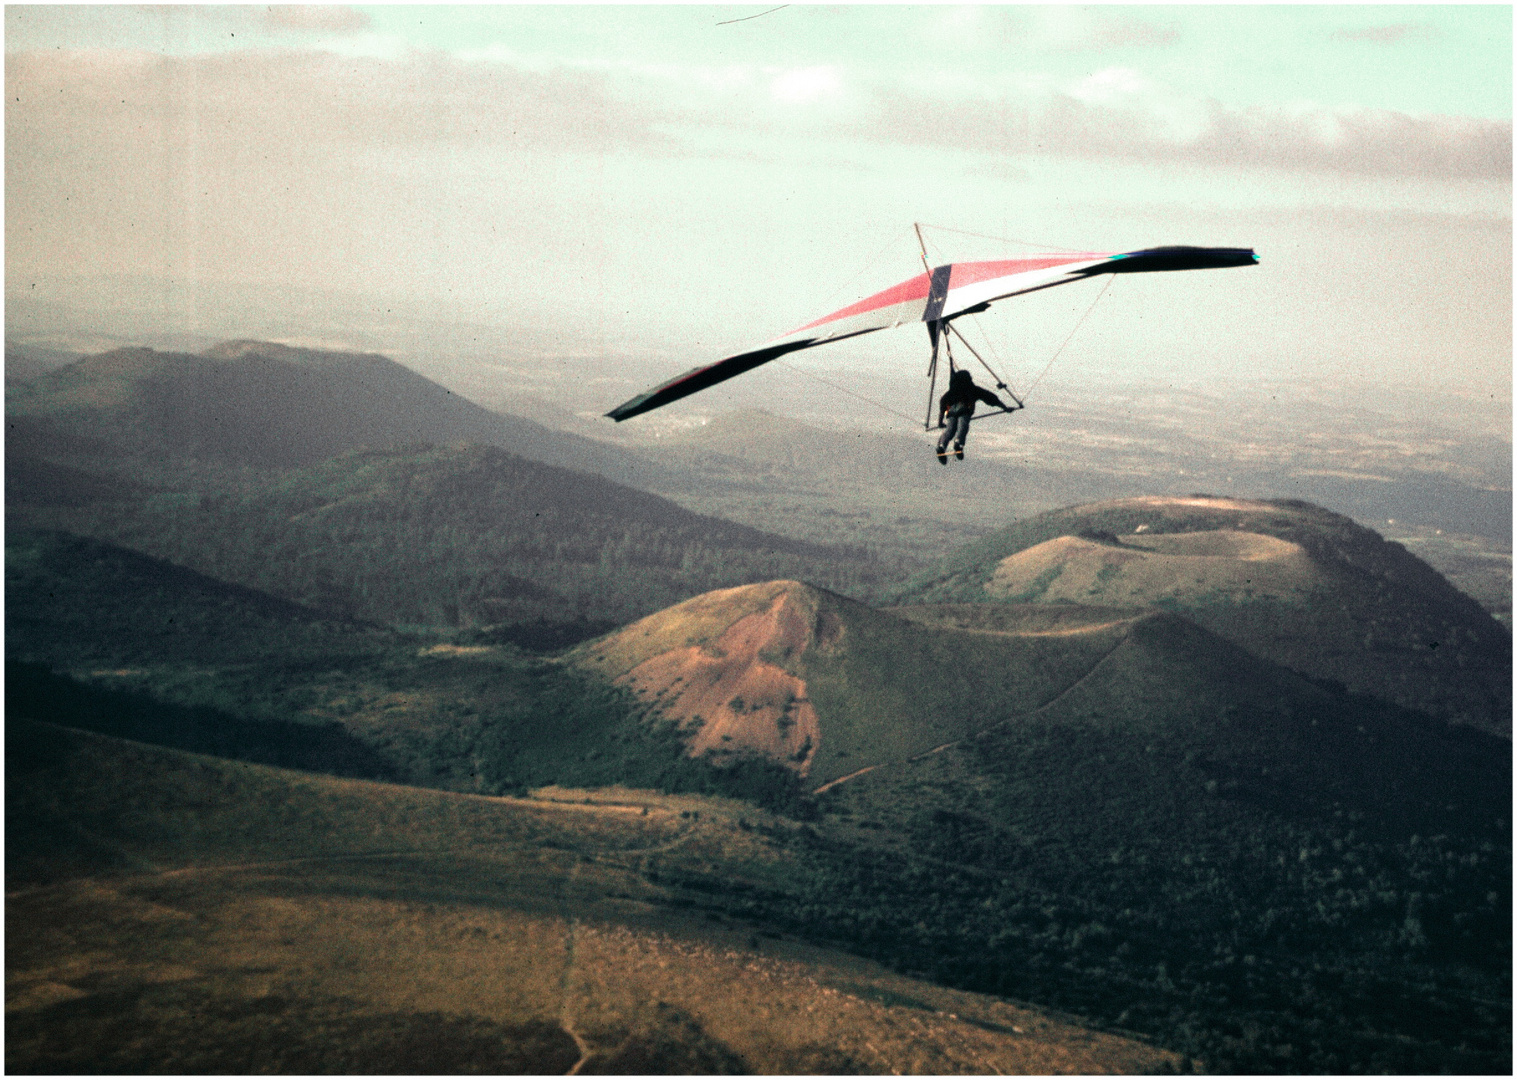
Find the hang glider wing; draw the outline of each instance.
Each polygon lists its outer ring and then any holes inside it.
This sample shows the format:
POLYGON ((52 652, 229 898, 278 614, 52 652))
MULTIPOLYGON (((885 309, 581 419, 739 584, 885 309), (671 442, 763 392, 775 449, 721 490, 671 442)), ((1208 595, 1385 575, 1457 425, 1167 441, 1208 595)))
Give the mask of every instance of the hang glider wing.
POLYGON ((980 311, 997 300, 1107 273, 1128 273, 1247 266, 1258 262, 1253 249, 1209 248, 1172 246, 1116 254, 1059 253, 1009 260, 945 264, 801 327, 762 346, 691 370, 616 407, 606 415, 620 422, 685 397, 794 351, 908 323, 925 322, 931 327, 963 314, 980 311))

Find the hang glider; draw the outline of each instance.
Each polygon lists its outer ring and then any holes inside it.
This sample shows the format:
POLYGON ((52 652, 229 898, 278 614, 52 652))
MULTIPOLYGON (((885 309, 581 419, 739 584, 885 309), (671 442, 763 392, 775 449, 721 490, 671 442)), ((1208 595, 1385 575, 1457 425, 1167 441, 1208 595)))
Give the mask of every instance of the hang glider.
POLYGON ((920 322, 927 323, 935 358, 939 333, 953 318, 982 311, 995 301, 1101 275, 1248 266, 1259 261, 1253 249, 1170 246, 1115 254, 1065 253, 1038 255, 1018 259, 945 264, 816 320, 762 346, 692 369, 616 407, 605 415, 620 422, 703 390, 789 353, 870 332, 920 322))

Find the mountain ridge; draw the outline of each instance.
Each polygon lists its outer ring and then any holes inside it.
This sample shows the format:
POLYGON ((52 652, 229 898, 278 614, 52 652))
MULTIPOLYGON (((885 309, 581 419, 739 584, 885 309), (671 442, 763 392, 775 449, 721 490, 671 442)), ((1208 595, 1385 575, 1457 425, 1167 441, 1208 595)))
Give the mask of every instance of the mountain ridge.
POLYGON ((197 354, 128 347, 89 356, 40 375, 8 393, 7 414, 46 419, 68 432, 101 438, 137 453, 189 455, 273 469, 308 465, 350 450, 475 441, 498 446, 531 459, 592 472, 645 487, 669 479, 666 468, 620 447, 548 428, 529 419, 488 411, 381 354, 308 349, 254 341, 229 341, 197 354))

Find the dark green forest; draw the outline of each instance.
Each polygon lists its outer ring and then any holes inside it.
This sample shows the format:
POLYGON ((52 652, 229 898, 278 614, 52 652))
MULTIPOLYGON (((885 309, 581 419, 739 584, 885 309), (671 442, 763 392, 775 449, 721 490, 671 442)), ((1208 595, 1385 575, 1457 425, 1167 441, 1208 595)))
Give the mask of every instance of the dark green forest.
POLYGON ((391 624, 516 628, 517 639, 558 645, 599 633, 704 591, 776 578, 804 578, 846 593, 869 597, 898 577, 899 566, 858 549, 821 547, 685 511, 669 501, 586 474, 532 462, 493 447, 461 446, 353 452, 316 465, 265 474, 234 473, 203 463, 152 477, 158 489, 108 502, 7 507, 11 527, 49 526, 106 539, 204 573, 336 614, 391 624))
POLYGON ((7 529, 54 528, 108 540, 214 577, 336 614, 393 625, 495 627, 499 639, 546 650, 571 644, 706 590, 783 577, 805 578, 853 595, 872 597, 907 571, 902 558, 880 558, 861 548, 811 544, 695 513, 636 487, 670 479, 666 467, 617 447, 483 409, 384 356, 297 349, 261 342, 228 342, 201 355, 128 348, 90 357, 17 385, 7 398, 6 515, 7 529))
POLYGON ((827 819, 852 822, 856 832, 805 837, 825 882, 811 897, 804 919, 905 966, 978 989, 1041 1001, 1152 1035, 1224 1072, 1503 1072, 1509 1059, 1511 858, 1509 746, 1493 737, 1347 698, 1319 715, 1272 715, 1267 707, 1218 720, 1174 718, 1136 729, 1091 716, 1080 722, 1048 718, 1007 725, 890 775, 882 770, 828 793, 827 819), (869 834, 898 836, 894 846, 879 845, 869 834), (1217 739, 1219 724, 1237 738, 1217 739))

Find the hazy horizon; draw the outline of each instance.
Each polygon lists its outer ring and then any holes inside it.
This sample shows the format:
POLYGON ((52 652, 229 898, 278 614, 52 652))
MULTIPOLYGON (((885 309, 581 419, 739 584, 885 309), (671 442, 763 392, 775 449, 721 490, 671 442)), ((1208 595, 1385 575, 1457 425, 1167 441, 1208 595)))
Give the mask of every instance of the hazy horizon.
MULTIPOLYGON (((1220 387, 1349 380, 1410 394, 1441 389, 1511 406, 1511 11, 1506 7, 784 7, 691 7, 11 7, 7 9, 7 332, 42 337, 135 325, 176 333, 463 356, 471 325, 519 345, 520 363, 543 357, 587 407, 603 411, 655 380, 757 342, 920 270, 912 222, 925 221, 934 259, 973 258, 1009 249, 970 232, 1051 248, 1119 250, 1171 242, 1255 247, 1258 268, 1119 280, 1080 323, 1100 287, 1075 286, 1000 304, 982 321, 1013 382, 1029 382, 1075 327, 1049 386, 1118 374, 1220 387), (101 281, 136 281, 112 296, 101 281)), ((798 364, 883 384, 903 413, 919 412, 925 336, 906 327, 796 359, 798 364)), ((703 410, 762 402, 757 384, 710 393, 703 410)))

